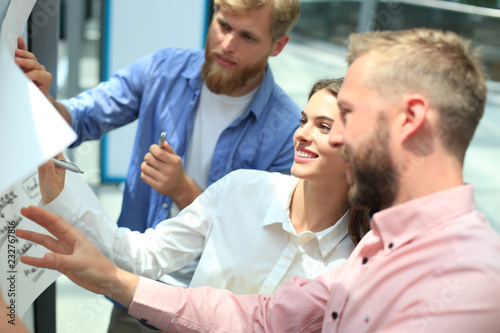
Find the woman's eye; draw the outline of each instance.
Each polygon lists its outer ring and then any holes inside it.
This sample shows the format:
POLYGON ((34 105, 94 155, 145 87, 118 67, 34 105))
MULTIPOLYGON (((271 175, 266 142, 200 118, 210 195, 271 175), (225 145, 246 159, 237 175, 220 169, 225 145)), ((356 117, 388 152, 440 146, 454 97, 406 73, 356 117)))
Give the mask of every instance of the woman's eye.
POLYGON ((301 125, 303 125, 307 123, 307 119, 303 118, 301 119, 299 120, 301 121, 299 121, 301 125))
POLYGON ((330 125, 325 124, 321 124, 320 127, 320 129, 324 132, 329 132, 331 128, 330 125))

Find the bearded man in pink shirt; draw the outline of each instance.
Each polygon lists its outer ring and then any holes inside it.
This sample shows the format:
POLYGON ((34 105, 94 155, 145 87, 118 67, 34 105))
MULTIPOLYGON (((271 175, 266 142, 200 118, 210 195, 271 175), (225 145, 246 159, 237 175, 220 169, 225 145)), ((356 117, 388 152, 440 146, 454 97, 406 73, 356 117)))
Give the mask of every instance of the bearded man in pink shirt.
POLYGON ((45 246, 54 253, 41 258, 22 257, 22 262, 32 265, 58 270, 86 289, 109 296, 129 308, 129 313, 145 324, 170 332, 398 332, 498 332, 500 325, 500 237, 490 226, 485 216, 476 210, 472 185, 464 184, 462 174, 465 153, 483 113, 486 96, 484 73, 469 43, 453 33, 422 29, 404 31, 355 34, 351 36, 347 59, 350 66, 338 99, 345 132, 330 136, 330 144, 344 147, 352 204, 372 209, 371 231, 365 236, 344 265, 313 280, 293 278, 286 282, 270 297, 255 295, 236 296, 226 291, 205 287, 189 289, 175 288, 125 272, 115 267, 94 248, 83 235, 57 216, 36 207, 23 208, 22 214, 46 228, 58 239, 18 229, 17 235, 45 246))

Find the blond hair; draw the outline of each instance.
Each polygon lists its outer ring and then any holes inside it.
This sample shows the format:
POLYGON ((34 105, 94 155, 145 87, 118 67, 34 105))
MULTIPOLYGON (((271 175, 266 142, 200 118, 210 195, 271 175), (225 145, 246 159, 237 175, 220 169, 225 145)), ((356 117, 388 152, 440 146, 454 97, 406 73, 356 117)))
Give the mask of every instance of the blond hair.
POLYGON ((466 40, 453 33, 421 28, 394 32, 374 32, 359 34, 351 34, 347 57, 349 65, 364 54, 370 53, 375 54, 366 84, 377 91, 385 98, 396 97, 408 92, 421 93, 428 99, 430 106, 440 113, 439 135, 445 147, 463 161, 466 151, 484 111, 487 90, 484 73, 476 50, 472 49, 470 40, 466 40))
POLYGON ((216 12, 221 8, 229 11, 242 12, 250 10, 254 10, 266 6, 271 10, 272 19, 270 30, 274 42, 289 32, 300 16, 300 7, 299 0, 214 0, 214 11, 216 12))

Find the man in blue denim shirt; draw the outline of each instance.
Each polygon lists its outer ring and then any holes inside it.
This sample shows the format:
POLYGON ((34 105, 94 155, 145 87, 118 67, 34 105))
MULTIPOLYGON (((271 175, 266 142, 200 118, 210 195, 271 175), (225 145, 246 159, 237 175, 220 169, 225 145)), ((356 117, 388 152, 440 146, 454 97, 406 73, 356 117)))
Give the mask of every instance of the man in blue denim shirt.
MULTIPOLYGON (((233 170, 244 168, 288 173, 293 162, 294 150, 292 136, 300 121, 300 109, 275 82, 267 62, 269 57, 278 55, 289 40, 288 33, 300 15, 299 0, 274 0, 262 5, 261 0, 244 4, 239 0, 216 0, 213 20, 210 26, 205 50, 164 49, 142 58, 113 75, 109 80, 71 99, 59 102, 47 95, 51 77, 30 53, 18 50, 16 61, 49 98, 79 136, 72 148, 85 141, 99 139, 106 133, 138 119, 138 123, 132 155, 128 170, 121 213, 117 225, 142 232, 168 217, 176 214, 195 199, 206 187, 233 170), (160 132, 167 132, 167 144, 160 148, 157 144, 160 132)), ((187 286, 196 267, 195 262, 187 268, 164 278, 165 282, 180 286, 187 286)), ((110 332, 124 332, 125 328, 113 324, 113 318, 110 325, 110 332)), ((127 328, 131 333, 139 330, 127 328)), ((115 307, 113 317, 119 310, 115 307)))

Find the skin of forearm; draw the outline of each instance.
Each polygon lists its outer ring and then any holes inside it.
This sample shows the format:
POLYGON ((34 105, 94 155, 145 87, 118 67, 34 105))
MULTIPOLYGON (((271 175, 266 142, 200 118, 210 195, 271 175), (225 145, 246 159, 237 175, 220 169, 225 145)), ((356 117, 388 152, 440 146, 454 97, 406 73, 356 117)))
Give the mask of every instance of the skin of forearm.
POLYGON ((118 302, 124 306, 128 308, 132 301, 139 282, 139 276, 129 272, 123 270, 116 267, 115 274, 114 272, 113 277, 108 280, 108 285, 105 289, 104 294, 110 298, 118 302))
POLYGON ((181 210, 189 205, 203 192, 201 188, 188 176, 184 174, 185 179, 183 183, 185 184, 182 187, 182 191, 175 191, 175 194, 171 196, 171 197, 178 207, 181 210))
POLYGON ((56 101, 53 97, 49 95, 48 98, 53 105, 60 114, 69 125, 71 125, 71 118, 68 111, 67 110, 62 104, 56 101))

